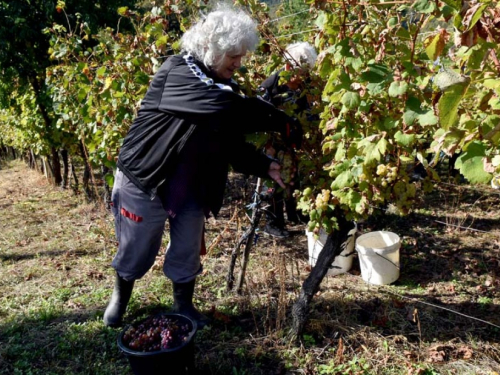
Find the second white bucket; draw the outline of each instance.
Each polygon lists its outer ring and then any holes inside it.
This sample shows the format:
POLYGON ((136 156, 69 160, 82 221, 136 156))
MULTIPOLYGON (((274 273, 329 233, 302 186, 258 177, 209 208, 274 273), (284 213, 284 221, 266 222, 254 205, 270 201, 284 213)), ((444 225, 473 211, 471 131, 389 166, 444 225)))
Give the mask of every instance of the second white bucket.
POLYGON ((356 249, 360 264, 361 274, 364 281, 373 284, 380 285, 391 284, 399 278, 400 274, 400 239, 398 235, 392 232, 384 231, 377 231, 364 234, 357 238, 356 243, 356 249))
MULTIPOLYGON (((352 266, 352 262, 354 254, 354 244, 355 246, 354 235, 358 229, 356 225, 349 233, 351 236, 346 244, 345 248, 340 255, 336 257, 327 272, 326 276, 335 276, 346 272, 350 270, 352 266)), ((313 268, 316 263, 316 261, 327 240, 327 235, 322 229, 318 238, 315 238, 314 233, 306 230, 306 234, 308 242, 309 259, 309 263, 313 268)))

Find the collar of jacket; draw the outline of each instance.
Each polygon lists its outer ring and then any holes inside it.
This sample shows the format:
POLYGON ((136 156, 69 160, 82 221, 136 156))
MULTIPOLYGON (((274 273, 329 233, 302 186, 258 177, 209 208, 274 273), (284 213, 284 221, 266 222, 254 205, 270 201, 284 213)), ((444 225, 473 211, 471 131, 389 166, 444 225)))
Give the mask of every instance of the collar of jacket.
POLYGON ((222 89, 230 90, 236 93, 240 93, 240 88, 236 81, 232 79, 227 80, 223 80, 215 76, 211 70, 207 68, 204 64, 189 53, 187 52, 182 54, 182 57, 188 66, 191 70, 200 80, 204 82, 208 85, 215 85, 222 89))

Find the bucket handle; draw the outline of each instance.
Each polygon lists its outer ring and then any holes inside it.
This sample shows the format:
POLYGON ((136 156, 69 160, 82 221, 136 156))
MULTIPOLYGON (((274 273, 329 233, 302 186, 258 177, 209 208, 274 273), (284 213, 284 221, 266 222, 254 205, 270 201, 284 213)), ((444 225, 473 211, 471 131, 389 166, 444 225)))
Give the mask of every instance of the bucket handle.
POLYGON ((386 258, 382 255, 378 253, 374 252, 376 255, 382 258, 390 263, 399 270, 400 270, 400 266, 399 266, 390 260, 391 259, 386 258))

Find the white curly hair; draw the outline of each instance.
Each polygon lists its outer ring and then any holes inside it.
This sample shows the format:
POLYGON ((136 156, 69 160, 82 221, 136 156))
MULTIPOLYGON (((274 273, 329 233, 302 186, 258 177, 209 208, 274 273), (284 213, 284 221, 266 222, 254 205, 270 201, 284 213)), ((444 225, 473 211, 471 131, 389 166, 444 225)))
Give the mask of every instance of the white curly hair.
POLYGON ((288 45, 285 51, 285 55, 287 62, 295 68, 301 67, 305 67, 309 69, 313 69, 315 65, 317 58, 317 53, 314 47, 307 42, 299 42, 288 45))
POLYGON ((209 13, 185 32, 181 39, 181 46, 182 50, 189 53, 207 67, 212 68, 228 53, 235 54, 244 54, 248 51, 254 51, 259 41, 256 22, 246 13, 242 10, 231 9, 228 5, 219 5, 216 10, 209 13))

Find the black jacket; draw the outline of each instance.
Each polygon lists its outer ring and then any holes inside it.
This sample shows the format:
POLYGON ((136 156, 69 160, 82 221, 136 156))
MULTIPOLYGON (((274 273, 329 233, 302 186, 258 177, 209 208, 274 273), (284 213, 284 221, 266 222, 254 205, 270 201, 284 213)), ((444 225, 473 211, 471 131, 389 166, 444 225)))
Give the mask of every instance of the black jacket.
POLYGON ((295 113, 299 113, 308 110, 310 107, 308 102, 306 96, 301 94, 301 90, 293 90, 285 84, 279 84, 280 74, 284 69, 280 69, 267 78, 259 87, 259 90, 263 98, 278 108, 289 102, 290 103, 296 104, 295 113))
POLYGON ((173 192, 194 191, 203 199, 203 203, 216 216, 221 207, 229 165, 239 172, 266 177, 271 160, 257 152, 254 146, 244 141, 244 134, 265 131, 285 132, 289 117, 262 99, 244 97, 235 92, 234 81, 219 82, 211 78, 210 72, 188 55, 169 57, 155 75, 142 102, 138 114, 125 138, 119 154, 118 167, 134 184, 153 198, 158 193, 165 205, 165 196, 172 200, 176 199, 173 192), (174 182, 163 183, 174 175, 178 182, 174 182))

